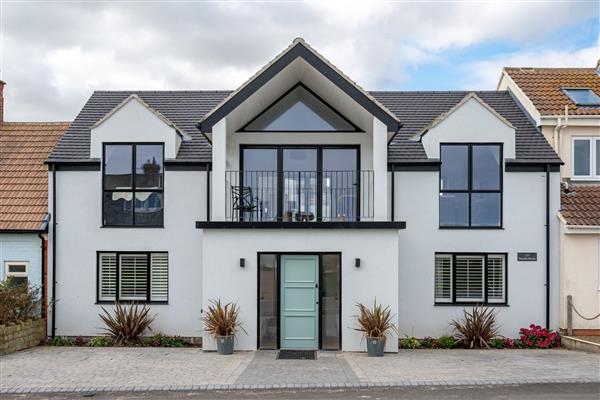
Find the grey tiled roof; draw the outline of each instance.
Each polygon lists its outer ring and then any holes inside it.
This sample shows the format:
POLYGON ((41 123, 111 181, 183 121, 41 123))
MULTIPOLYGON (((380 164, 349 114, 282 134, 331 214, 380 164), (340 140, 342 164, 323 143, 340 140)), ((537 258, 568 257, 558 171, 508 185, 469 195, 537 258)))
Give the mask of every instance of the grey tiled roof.
MULTIPOLYGON (((209 143, 196 127, 197 122, 228 95, 231 91, 96 91, 90 98, 67 132, 56 146, 50 156, 49 161, 89 161, 90 127, 130 95, 135 93, 151 106, 192 137, 192 141, 183 141, 177 156, 177 161, 204 162, 211 162, 211 148, 209 143)), ((463 99, 469 92, 464 91, 442 92, 376 92, 369 93, 397 116, 403 125, 400 131, 389 146, 388 161, 393 163, 422 161, 427 159, 422 144, 408 139, 418 133, 442 113, 446 112, 463 99)), ((528 118, 508 92, 484 91, 475 93, 516 127, 516 157, 518 161, 529 162, 560 162, 559 158, 532 122, 528 118)))

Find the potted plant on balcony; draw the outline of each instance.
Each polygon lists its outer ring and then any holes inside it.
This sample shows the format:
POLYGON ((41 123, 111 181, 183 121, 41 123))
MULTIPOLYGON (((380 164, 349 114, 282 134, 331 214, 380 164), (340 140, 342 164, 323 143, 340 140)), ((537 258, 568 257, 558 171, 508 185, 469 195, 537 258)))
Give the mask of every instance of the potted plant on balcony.
POLYGON ((357 316, 358 328, 354 328, 363 333, 367 342, 367 351, 369 357, 382 357, 384 354, 384 350, 387 337, 391 332, 396 332, 397 329, 392 320, 392 316, 389 306, 383 306, 375 301, 372 309, 361 303, 356 303, 359 310, 359 315, 357 316))
POLYGON ((204 314, 202 319, 204 324, 204 329, 215 337, 217 344, 217 350, 219 354, 228 355, 233 354, 235 336, 239 330, 245 331, 238 320, 239 310, 239 306, 235 303, 222 304, 220 299, 216 300, 211 300, 207 310, 204 314))

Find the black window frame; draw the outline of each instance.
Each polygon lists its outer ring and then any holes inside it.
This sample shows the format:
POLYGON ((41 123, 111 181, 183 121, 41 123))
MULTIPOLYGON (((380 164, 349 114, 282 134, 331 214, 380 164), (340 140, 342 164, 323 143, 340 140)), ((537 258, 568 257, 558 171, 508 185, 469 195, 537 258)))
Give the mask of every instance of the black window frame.
POLYGON ((168 251, 119 251, 103 250, 96 252, 96 304, 113 304, 117 303, 124 304, 133 304, 137 303, 142 304, 169 304, 170 290, 170 283, 169 274, 167 274, 167 301, 162 301, 150 300, 151 296, 151 254, 169 254, 168 251), (119 300, 120 282, 120 255, 139 254, 146 255, 147 259, 147 273, 146 300, 119 300), (100 300, 100 255, 105 253, 116 254, 116 263, 115 280, 116 284, 115 289, 115 300, 100 300))
POLYGON ((433 290, 434 294, 434 306, 469 306, 482 305, 494 307, 508 307, 508 271, 509 261, 507 252, 450 252, 439 251, 434 253, 434 266, 435 264, 435 258, 440 255, 448 255, 452 257, 451 274, 452 287, 451 288, 451 301, 445 302, 441 302, 435 301, 435 274, 434 278, 433 290), (469 256, 484 257, 483 272, 484 277, 483 288, 484 300, 483 302, 473 301, 474 302, 456 301, 456 256, 469 256), (488 258, 491 256, 504 256, 504 302, 488 302, 488 276, 488 258))
POLYGON ((165 199, 164 189, 165 183, 165 146, 164 142, 103 142, 102 167, 102 188, 102 204, 101 227, 106 228, 164 228, 164 221, 165 199), (162 148, 162 188, 158 189, 136 189, 136 145, 160 145, 162 148), (105 189, 106 152, 106 146, 121 146, 131 146, 132 156, 132 185, 131 189, 105 189), (135 220, 135 198, 136 192, 150 192, 162 194, 162 210, 163 216, 161 224, 151 225, 136 225, 135 220), (132 224, 105 224, 105 215, 104 196, 106 192, 111 193, 119 192, 126 193, 132 193, 132 224))
POLYGON ((439 229, 503 229, 503 168, 504 164, 503 149, 503 143, 491 142, 472 143, 456 142, 450 143, 440 143, 440 156, 439 185, 438 222, 439 229), (498 168, 499 178, 499 190, 479 189, 473 189, 473 164, 472 149, 477 146, 499 146, 499 164, 498 168), (467 189, 463 190, 447 189, 442 189, 442 171, 443 167, 442 154, 442 146, 467 146, 468 152, 468 158, 467 163, 468 170, 467 189), (472 225, 472 194, 479 193, 498 193, 500 196, 500 214, 499 225, 472 225), (468 225, 441 225, 441 207, 442 193, 463 193, 468 194, 468 225))
MULTIPOLYGON (((243 187, 244 157, 244 150, 249 149, 272 149, 277 150, 277 181, 278 188, 277 199, 277 214, 276 221, 280 222, 283 221, 283 171, 283 151, 289 149, 315 149, 317 153, 317 168, 316 172, 318 177, 323 177, 323 150, 336 149, 349 149, 356 150, 357 184, 356 221, 360 221, 361 215, 361 178, 360 174, 361 168, 361 145, 350 144, 346 145, 326 144, 293 144, 289 145, 283 144, 278 144, 274 145, 270 144, 241 144, 239 147, 239 156, 238 154, 241 176, 240 183, 243 187)), ((321 179, 317 179, 317 209, 316 222, 323 222, 322 209, 322 199, 323 191, 321 179)), ((243 221, 242 217, 239 221, 243 221)))

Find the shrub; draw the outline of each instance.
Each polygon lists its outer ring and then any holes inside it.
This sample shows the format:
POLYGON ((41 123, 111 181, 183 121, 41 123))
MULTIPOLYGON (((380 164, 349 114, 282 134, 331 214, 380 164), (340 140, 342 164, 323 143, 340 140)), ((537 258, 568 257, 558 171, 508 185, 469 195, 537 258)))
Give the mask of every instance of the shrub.
POLYGON ((420 342, 421 347, 426 348, 434 348, 435 341, 433 338, 429 337, 424 337, 420 342))
POLYGON ((98 337, 94 337, 89 341, 88 346, 93 347, 107 347, 111 345, 110 339, 104 336, 96 336, 98 337))
POLYGON ((455 338, 452 336, 441 336, 438 340, 438 342, 439 348, 444 349, 452 349, 457 347, 457 343, 455 338))
POLYGON ((520 343, 522 347, 546 349, 560 346, 560 337, 558 333, 551 330, 549 330, 538 325, 531 324, 528 328, 521 328, 519 332, 520 334, 520 343))
POLYGON ((86 339, 81 336, 76 336, 73 342, 73 344, 76 346, 85 346, 87 343, 86 339))
POLYGON ((463 308, 463 318, 458 320, 452 320, 450 324, 453 326, 456 338, 467 348, 481 348, 485 347, 490 348, 488 342, 493 338, 497 336, 499 332, 499 328, 496 322, 497 313, 490 308, 484 307, 474 306, 470 312, 463 308))
POLYGON ((220 299, 218 300, 211 300, 207 310, 204 314, 202 319, 204 324, 205 330, 214 336, 235 336, 239 330, 245 331, 238 320, 239 312, 239 306, 235 303, 228 303, 223 306, 220 299))
POLYGON ((59 336, 55 336, 54 338, 49 340, 48 345, 53 346, 70 346, 74 345, 74 341, 70 339, 65 337, 59 336))
POLYGON ((41 309, 40 290, 36 287, 29 287, 27 283, 15 284, 12 277, 9 277, 0 283, 0 325, 25 321, 31 319, 38 319, 40 314, 41 309))
POLYGON ((155 347, 184 347, 186 343, 185 343, 184 339, 178 336, 171 336, 165 335, 161 333, 158 333, 150 337, 144 339, 143 344, 144 346, 155 347))
POLYGON ((494 338, 489 341, 489 347, 496 349, 502 349, 505 347, 505 343, 503 338, 494 338))
POLYGON ((121 345, 132 344, 138 342, 139 338, 145 330, 150 328, 150 324, 154 321, 155 317, 149 315, 150 309, 145 305, 141 308, 136 304, 126 307, 116 302, 114 312, 114 316, 109 313, 103 306, 102 308, 103 314, 99 314, 99 316, 105 324, 104 330, 106 331, 113 344, 121 345))
POLYGON ((365 337, 370 338, 381 338, 386 339, 390 332, 391 331, 397 331, 396 327, 393 322, 390 308, 387 306, 383 307, 381 304, 377 304, 375 299, 373 308, 369 308, 363 304, 357 303, 359 314, 357 317, 358 326, 355 330, 362 332, 365 337))
POLYGON ((405 339, 401 339, 400 344, 401 348, 406 349, 417 349, 421 347, 421 344, 416 338, 412 337, 408 337, 405 339))
POLYGON ((513 349, 518 346, 517 345, 516 341, 512 339, 508 338, 504 338, 503 340, 504 348, 511 349, 513 349))

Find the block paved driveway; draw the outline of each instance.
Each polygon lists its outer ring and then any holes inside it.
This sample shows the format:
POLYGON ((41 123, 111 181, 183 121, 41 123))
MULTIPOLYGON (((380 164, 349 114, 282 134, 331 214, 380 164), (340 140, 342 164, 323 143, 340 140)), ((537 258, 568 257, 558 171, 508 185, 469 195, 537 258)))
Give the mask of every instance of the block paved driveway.
POLYGON ((588 382, 600 383, 600 354, 562 350, 403 350, 396 354, 387 354, 382 358, 369 358, 363 353, 320 352, 317 360, 275 360, 275 351, 238 352, 231 356, 221 356, 194 348, 96 348, 74 347, 39 347, 0 357, 0 392, 6 393, 176 390, 326 388, 446 385, 588 382))

